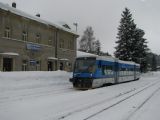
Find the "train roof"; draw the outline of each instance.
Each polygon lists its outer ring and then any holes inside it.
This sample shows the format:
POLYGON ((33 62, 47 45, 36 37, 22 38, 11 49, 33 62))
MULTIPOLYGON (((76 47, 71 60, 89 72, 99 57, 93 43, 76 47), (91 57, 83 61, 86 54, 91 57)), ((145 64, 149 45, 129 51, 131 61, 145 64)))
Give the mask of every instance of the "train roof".
POLYGON ((97 59, 95 60, 106 60, 110 61, 115 62, 116 58, 114 58, 110 56, 100 56, 92 54, 87 54, 89 55, 83 55, 76 58, 80 58, 87 57, 93 57, 97 59))
POLYGON ((115 62, 116 60, 116 58, 109 56, 99 56, 95 58, 98 60, 105 60, 115 62))
POLYGON ((85 52, 79 51, 77 51, 77 58, 82 57, 93 56, 97 56, 97 55, 85 52))
POLYGON ((135 65, 140 67, 140 64, 136 63, 135 64, 135 65))
MULTIPOLYGON (((78 58, 89 57, 95 57, 97 61, 98 60, 105 60, 113 62, 118 62, 119 63, 133 65, 140 66, 140 65, 134 62, 130 61, 126 61, 120 60, 117 58, 115 58, 111 56, 99 56, 94 54, 86 53, 84 54, 78 55, 77 59, 78 58)), ((84 53, 83 51, 82 53, 84 53)), ((79 52, 78 54, 80 54, 79 52)))
POLYGON ((119 63, 126 64, 135 65, 135 62, 130 61, 126 61, 118 60, 119 63))

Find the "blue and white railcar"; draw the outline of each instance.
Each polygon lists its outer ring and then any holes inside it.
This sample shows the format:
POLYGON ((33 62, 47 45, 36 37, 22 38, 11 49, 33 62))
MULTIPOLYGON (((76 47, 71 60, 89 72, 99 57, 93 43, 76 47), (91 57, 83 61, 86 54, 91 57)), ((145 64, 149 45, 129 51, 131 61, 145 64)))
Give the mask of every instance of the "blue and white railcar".
POLYGON ((140 77, 140 64, 135 64, 135 80, 138 80, 140 77))
POLYGON ((135 63, 134 62, 124 61, 118 60, 118 69, 120 69, 116 72, 118 72, 118 78, 117 78, 119 83, 122 82, 131 81, 129 80, 134 80, 135 78, 135 69, 134 71, 135 67, 135 63))
POLYGON ((122 61, 112 57, 91 56, 84 56, 82 57, 78 57, 75 62, 73 76, 70 80, 75 88, 86 89, 99 87, 104 85, 108 83, 116 84, 117 83, 133 80, 138 79, 139 77, 138 71, 139 65, 134 63, 135 62, 130 62, 122 61), (138 70, 137 71, 137 72, 134 71, 138 70))
POLYGON ((114 72, 115 66, 115 58, 109 57, 103 57, 97 56, 96 59, 96 63, 95 67, 96 69, 94 73, 93 73, 95 77, 93 78, 92 83, 92 88, 99 87, 105 84, 110 83, 115 83, 115 70, 114 72))

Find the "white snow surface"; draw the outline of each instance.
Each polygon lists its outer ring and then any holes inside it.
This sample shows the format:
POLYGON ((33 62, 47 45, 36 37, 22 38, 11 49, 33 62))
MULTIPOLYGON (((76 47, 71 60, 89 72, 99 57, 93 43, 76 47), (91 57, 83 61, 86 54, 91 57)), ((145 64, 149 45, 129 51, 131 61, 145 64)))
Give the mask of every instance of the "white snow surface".
POLYGON ((77 51, 77 57, 90 56, 98 56, 94 54, 93 54, 80 51, 77 51))
POLYGON ((8 55, 15 56, 19 56, 19 54, 17 53, 10 52, 6 52, 4 53, 0 53, 2 55, 8 55))
POLYGON ((114 85, 104 87, 95 89, 85 90, 80 90, 74 89, 68 79, 72 76, 72 73, 62 71, 48 72, 44 72, 0 72, 0 120, 160 120, 160 113, 159 115, 160 107, 160 72, 148 73, 141 76, 140 80, 114 85))

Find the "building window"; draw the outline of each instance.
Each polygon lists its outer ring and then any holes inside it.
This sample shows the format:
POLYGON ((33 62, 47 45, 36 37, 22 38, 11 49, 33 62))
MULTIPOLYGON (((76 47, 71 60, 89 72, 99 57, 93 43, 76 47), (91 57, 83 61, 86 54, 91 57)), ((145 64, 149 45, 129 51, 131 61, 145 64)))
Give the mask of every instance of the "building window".
POLYGON ((70 38, 68 45, 68 49, 74 50, 72 49, 74 49, 74 41, 71 39, 70 38))
POLYGON ((39 43, 40 43, 41 38, 40 34, 37 34, 36 37, 36 42, 39 43))
POLYGON ((52 45, 55 46, 55 39, 52 40, 52 45))
POLYGON ((71 40, 69 38, 68 43, 68 49, 71 49, 71 40))
POLYGON ((23 60, 22 63, 22 71, 27 71, 27 60, 23 60))
POLYGON ((23 31, 22 34, 22 39, 23 41, 27 41, 27 32, 23 31))
POLYGON ((4 37, 9 38, 10 38, 10 29, 11 28, 7 27, 5 29, 4 37))
POLYGON ((53 43, 52 37, 49 37, 48 40, 48 45, 51 45, 52 47, 53 43))
POLYGON ((59 47, 62 48, 64 48, 64 40, 62 39, 60 39, 60 43, 59 47))
POLYGON ((48 45, 52 45, 52 40, 50 38, 48 41, 48 45))

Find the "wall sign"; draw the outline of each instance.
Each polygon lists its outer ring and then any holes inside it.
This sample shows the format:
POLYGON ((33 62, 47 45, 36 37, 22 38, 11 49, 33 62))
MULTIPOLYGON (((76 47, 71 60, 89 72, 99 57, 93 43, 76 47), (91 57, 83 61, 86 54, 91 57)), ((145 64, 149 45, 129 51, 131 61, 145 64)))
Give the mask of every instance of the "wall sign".
POLYGON ((27 44, 26 48, 27 46, 27 50, 30 50, 37 51, 41 50, 41 46, 36 44, 28 43, 27 44))

